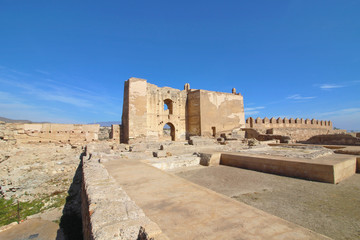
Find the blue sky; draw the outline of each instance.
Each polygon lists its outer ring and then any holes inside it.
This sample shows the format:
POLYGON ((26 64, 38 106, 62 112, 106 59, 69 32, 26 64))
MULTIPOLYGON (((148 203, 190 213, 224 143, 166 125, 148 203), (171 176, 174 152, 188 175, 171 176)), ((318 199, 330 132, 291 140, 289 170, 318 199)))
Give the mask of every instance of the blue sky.
POLYGON ((347 129, 360 129, 360 1, 305 0, 243 1, 105 1, 50 1, 0 0, 0 116, 16 119, 65 123, 90 123, 100 121, 120 121, 122 112, 123 82, 131 77, 145 78, 153 84, 181 89, 187 81, 192 88, 228 92, 234 87, 244 96, 246 117, 299 117, 333 121, 335 127, 347 129))

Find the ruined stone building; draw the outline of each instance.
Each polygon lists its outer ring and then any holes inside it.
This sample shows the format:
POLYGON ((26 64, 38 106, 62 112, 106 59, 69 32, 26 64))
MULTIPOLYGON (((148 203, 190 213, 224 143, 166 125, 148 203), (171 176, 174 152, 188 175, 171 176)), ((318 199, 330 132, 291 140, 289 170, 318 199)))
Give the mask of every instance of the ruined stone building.
POLYGON ((171 140, 184 140, 190 136, 214 136, 223 132, 227 132, 245 127, 244 107, 243 96, 233 89, 232 93, 228 93, 190 89, 190 84, 185 84, 184 90, 180 90, 168 87, 157 87, 156 85, 148 83, 145 79, 131 78, 125 82, 121 135, 122 137, 122 142, 129 142, 140 139, 155 140, 163 139, 164 133, 163 129, 166 124, 170 127, 171 140))
POLYGON ((230 133, 239 135, 239 131, 246 132, 241 136, 263 140, 279 139, 282 143, 287 139, 293 142, 305 141, 316 135, 347 133, 345 130, 333 130, 332 122, 312 119, 274 118, 248 118, 245 122, 243 96, 234 89, 229 93, 210 91, 190 88, 190 84, 186 83, 183 90, 176 89, 169 87, 160 87, 138 78, 129 78, 124 85, 124 95, 122 121, 122 125, 114 125, 103 135, 98 124, 66 124, 44 123, 0 123, 0 140, 19 142, 27 142, 82 143, 107 139, 119 143, 130 143, 144 140, 148 141, 171 140, 175 141, 188 139, 193 136, 218 137, 223 133, 230 133), (100 140, 98 134, 102 134, 100 140))

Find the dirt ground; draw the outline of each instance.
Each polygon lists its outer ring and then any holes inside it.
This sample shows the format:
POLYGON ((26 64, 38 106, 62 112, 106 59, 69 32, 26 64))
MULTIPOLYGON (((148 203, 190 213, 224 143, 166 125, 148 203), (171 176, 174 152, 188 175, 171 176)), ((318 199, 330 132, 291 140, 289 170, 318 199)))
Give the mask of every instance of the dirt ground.
POLYGON ((360 174, 356 174, 348 179, 338 184, 330 184, 285 177, 243 169, 225 166, 217 166, 182 170, 173 173, 188 180, 217 192, 228 196, 262 210, 325 235, 334 239, 360 239, 360 174))

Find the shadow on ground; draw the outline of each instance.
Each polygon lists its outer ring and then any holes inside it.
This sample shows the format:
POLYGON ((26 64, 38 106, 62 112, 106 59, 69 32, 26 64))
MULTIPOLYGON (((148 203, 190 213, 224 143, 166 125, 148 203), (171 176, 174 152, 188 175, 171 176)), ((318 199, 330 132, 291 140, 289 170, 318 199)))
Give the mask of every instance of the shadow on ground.
MULTIPOLYGON (((57 233, 56 240, 72 240, 83 239, 82 230, 81 204, 81 196, 82 174, 82 165, 81 160, 80 162, 73 178, 73 181, 68 191, 68 197, 66 198, 66 202, 63 210, 63 214, 60 220, 60 227, 57 233)), ((83 155, 81 153, 80 160, 82 159, 83 155)))

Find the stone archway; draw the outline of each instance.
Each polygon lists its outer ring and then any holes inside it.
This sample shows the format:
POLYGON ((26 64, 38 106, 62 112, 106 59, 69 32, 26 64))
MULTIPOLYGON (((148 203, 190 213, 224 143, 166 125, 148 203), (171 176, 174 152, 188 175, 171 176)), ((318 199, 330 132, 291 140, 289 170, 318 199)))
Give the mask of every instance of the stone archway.
POLYGON ((165 134, 169 134, 169 135, 171 139, 171 141, 175 141, 175 127, 171 122, 167 122, 164 126, 163 128, 164 136, 165 134))

